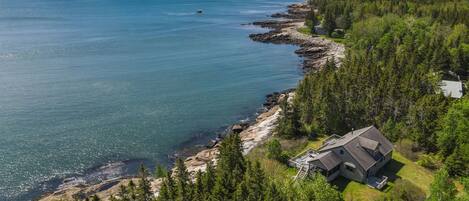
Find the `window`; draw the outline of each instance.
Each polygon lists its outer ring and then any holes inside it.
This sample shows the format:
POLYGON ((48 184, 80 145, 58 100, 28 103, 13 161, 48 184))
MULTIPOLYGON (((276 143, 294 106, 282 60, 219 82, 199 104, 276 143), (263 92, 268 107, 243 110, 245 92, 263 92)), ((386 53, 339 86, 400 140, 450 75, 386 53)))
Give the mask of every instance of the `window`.
POLYGON ((353 172, 354 170, 352 167, 348 166, 346 166, 346 169, 349 171, 353 172))
POLYGON ((355 166, 356 165, 346 162, 344 164, 346 169, 351 172, 354 172, 355 166))

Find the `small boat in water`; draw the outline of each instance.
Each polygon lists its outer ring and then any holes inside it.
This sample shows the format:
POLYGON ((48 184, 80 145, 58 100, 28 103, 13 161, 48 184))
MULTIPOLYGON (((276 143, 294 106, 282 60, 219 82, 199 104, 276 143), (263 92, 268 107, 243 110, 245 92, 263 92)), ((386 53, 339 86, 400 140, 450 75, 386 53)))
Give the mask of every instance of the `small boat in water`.
POLYGON ((202 14, 204 12, 200 9, 195 12, 198 14, 202 14))

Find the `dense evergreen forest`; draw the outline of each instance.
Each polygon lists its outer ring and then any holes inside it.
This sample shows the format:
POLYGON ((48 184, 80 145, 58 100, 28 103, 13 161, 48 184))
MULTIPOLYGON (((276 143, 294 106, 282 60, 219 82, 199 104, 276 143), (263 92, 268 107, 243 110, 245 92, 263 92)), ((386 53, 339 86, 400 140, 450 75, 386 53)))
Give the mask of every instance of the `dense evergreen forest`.
MULTIPOLYGON (((466 192, 469 186, 469 96, 454 100, 442 94, 439 85, 443 78, 466 81, 469 74, 469 1, 465 0, 310 0, 313 8, 306 20, 313 32, 316 25, 325 29, 330 37, 342 37, 347 49, 346 56, 339 68, 333 58, 320 70, 308 73, 298 87, 292 104, 282 103, 282 116, 277 127, 278 136, 282 138, 297 138, 315 133, 323 135, 344 134, 354 129, 375 125, 390 139, 398 144, 408 142, 409 146, 400 148, 398 152, 418 153, 417 159, 419 164, 436 172, 428 197, 416 198, 417 189, 403 182, 395 185, 391 193, 379 200, 426 200, 436 201, 469 200, 467 192, 462 196, 456 196, 457 191, 453 181, 460 181, 466 192)), ((162 187, 157 198, 152 196, 147 178, 147 170, 141 167, 139 183, 121 187, 121 192, 112 198, 113 201, 148 200, 234 200, 238 201, 251 200, 281 201, 286 200, 311 200, 326 201, 343 200, 342 195, 320 175, 301 181, 294 182, 286 178, 284 182, 276 182, 264 175, 264 171, 256 161, 250 161, 243 157, 239 136, 232 134, 221 143, 219 159, 215 167, 209 164, 206 172, 198 172, 195 181, 191 180, 182 160, 177 160, 175 172, 165 172, 160 169, 158 175, 164 177, 162 187)), ((279 142, 275 141, 269 147, 269 157, 285 162, 279 142)))
POLYGON ((327 134, 343 134, 353 129, 374 125, 380 128, 393 142, 404 139, 413 141, 413 149, 431 153, 437 153, 444 158, 451 176, 468 176, 469 153, 468 100, 467 96, 459 100, 444 97, 440 91, 439 84, 443 76, 455 79, 466 79, 469 68, 469 1, 417 0, 410 1, 328 0, 311 0, 314 7, 308 20, 314 23, 320 23, 331 32, 345 28, 346 57, 338 69, 333 61, 329 61, 321 71, 309 73, 299 85, 293 107, 286 108, 286 116, 281 122, 279 130, 283 135, 292 137, 313 132, 327 134), (350 26, 343 22, 351 22, 350 26), (462 164, 456 165, 456 160, 462 164))

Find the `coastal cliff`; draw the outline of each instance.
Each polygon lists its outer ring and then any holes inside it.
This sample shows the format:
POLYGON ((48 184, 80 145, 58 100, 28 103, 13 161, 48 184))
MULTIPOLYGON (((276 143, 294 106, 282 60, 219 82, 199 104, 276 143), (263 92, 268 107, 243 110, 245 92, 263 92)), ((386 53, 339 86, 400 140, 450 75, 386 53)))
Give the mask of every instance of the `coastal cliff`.
MULTIPOLYGON (((299 49, 294 52, 303 58, 303 68, 305 72, 320 69, 323 64, 328 60, 334 58, 337 64, 340 65, 341 60, 344 56, 345 49, 343 45, 334 42, 324 38, 307 35, 299 32, 298 29, 305 26, 305 17, 310 8, 307 4, 300 3, 289 5, 287 13, 279 13, 272 15, 274 19, 252 23, 254 25, 271 29, 266 33, 251 34, 249 37, 255 41, 267 43, 282 44, 291 44, 299 46, 299 49)), ((289 90, 281 93, 274 93, 266 97, 266 102, 263 107, 265 111, 258 115, 255 121, 248 125, 246 124, 233 125, 230 130, 239 134, 243 145, 243 154, 247 154, 253 148, 266 141, 269 137, 273 135, 275 126, 280 114, 279 101, 295 94, 289 90)), ((39 199, 42 201, 71 200, 82 199, 95 194, 104 200, 109 200, 110 195, 117 194, 120 185, 125 185, 131 180, 136 180, 136 178, 115 178, 117 179, 107 180, 95 185, 73 185, 62 188, 39 199)), ((205 149, 185 159, 185 164, 189 173, 193 175, 199 170, 205 171, 207 161, 216 163, 219 144, 216 143, 210 148, 205 149)), ((160 188, 161 183, 161 179, 151 179, 152 190, 157 194, 160 188)))

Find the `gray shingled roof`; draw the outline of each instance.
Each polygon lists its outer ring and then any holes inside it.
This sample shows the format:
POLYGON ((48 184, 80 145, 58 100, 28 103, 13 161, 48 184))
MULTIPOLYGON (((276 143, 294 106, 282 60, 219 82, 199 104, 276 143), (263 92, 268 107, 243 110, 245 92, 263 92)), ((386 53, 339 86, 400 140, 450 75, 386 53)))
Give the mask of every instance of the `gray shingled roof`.
POLYGON ((379 144, 378 142, 364 137, 358 136, 359 144, 364 148, 366 148, 370 150, 374 150, 373 151, 377 149, 379 144))
POLYGON ((338 147, 343 146, 356 137, 365 132, 373 126, 369 126, 371 127, 368 127, 360 129, 353 131, 350 132, 337 139, 333 139, 329 141, 328 141, 320 148, 318 149, 321 151, 330 150, 330 149, 338 147))
POLYGON ((380 131, 373 126, 369 127, 350 132, 338 139, 325 145, 319 149, 319 153, 326 152, 332 149, 342 146, 359 164, 364 170, 367 170, 374 165, 376 161, 365 149, 365 148, 373 150, 377 148, 382 155, 387 155, 393 149, 393 145, 387 138, 382 135, 380 131))
POLYGON ((332 169, 341 163, 342 161, 334 152, 330 151, 326 152, 321 153, 315 157, 313 161, 317 160, 323 164, 327 171, 332 169))

